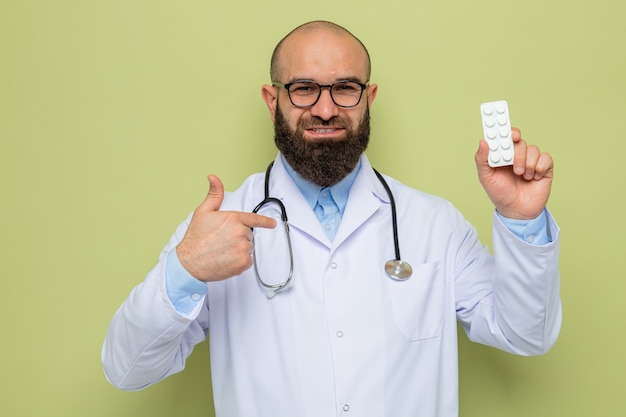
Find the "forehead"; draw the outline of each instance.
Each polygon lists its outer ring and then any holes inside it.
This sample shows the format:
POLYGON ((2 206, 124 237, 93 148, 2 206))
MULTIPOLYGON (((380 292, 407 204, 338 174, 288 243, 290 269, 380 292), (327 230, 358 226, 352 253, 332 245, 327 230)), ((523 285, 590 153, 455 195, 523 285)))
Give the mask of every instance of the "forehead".
POLYGON ((315 30, 295 33, 285 40, 280 52, 280 65, 284 81, 288 82, 298 79, 309 79, 320 82, 330 82, 342 79, 356 79, 362 82, 367 81, 367 55, 361 44, 348 34, 338 33, 326 30, 315 30))

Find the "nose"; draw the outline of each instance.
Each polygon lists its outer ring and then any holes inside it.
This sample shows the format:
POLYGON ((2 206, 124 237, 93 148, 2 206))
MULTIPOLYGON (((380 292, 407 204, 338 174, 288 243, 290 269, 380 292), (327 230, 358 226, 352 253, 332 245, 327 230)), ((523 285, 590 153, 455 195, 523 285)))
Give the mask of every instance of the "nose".
POLYGON ((339 108, 332 99, 329 87, 323 87, 319 98, 317 102, 310 109, 311 115, 316 116, 322 119, 327 121, 339 114, 339 108))

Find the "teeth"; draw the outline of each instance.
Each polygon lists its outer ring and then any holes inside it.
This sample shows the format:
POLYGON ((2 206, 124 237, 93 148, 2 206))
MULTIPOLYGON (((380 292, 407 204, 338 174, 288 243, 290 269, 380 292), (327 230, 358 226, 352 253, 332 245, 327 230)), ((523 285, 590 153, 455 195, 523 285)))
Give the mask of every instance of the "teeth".
POLYGON ((314 132, 317 133, 330 133, 335 131, 335 129, 331 129, 333 128, 329 129, 314 129, 314 132))

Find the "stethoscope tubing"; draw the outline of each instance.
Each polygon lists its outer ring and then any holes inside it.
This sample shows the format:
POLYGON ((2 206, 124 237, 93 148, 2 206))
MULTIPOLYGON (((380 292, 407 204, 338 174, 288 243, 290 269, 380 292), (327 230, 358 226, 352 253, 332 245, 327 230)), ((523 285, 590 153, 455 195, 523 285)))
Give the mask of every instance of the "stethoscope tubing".
MULTIPOLYGON (((251 211, 256 214, 265 204, 272 203, 276 203, 280 208, 282 221, 286 231, 290 260, 290 271, 287 280, 279 284, 267 284, 261 277, 257 265, 255 252, 254 257, 254 267, 259 283, 268 290, 267 293, 268 298, 273 298, 278 292, 282 290, 291 282, 293 274, 293 252, 290 238, 287 214, 285 206, 280 199, 269 196, 269 183, 271 171, 274 163, 273 160, 267 168, 265 176, 264 191, 264 199, 251 211)), ((387 276, 395 280, 404 280, 409 278, 412 273, 412 267, 406 262, 401 260, 400 255, 396 206, 392 191, 384 178, 376 169, 372 168, 375 174, 384 188, 389 198, 391 211, 393 238, 395 258, 388 261, 385 265, 385 272, 387 276)))
POLYGON ((395 200, 392 192, 388 184, 382 175, 376 169, 372 168, 374 172, 385 189, 388 195, 390 202, 392 222, 393 238, 395 254, 395 260, 399 260, 401 259, 399 247, 398 229, 397 220, 397 214, 395 200))

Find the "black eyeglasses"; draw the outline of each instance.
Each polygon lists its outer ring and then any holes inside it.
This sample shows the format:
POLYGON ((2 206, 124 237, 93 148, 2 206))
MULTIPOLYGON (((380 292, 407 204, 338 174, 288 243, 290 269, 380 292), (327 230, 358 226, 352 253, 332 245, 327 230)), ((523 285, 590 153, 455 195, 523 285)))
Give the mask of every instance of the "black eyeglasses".
POLYGON ((311 81, 304 80, 285 84, 277 82, 273 82, 274 86, 282 87, 286 89, 291 102, 295 106, 301 108, 306 108, 314 106, 319 100, 323 88, 329 88, 330 95, 332 100, 338 107, 349 108, 357 106, 361 100, 362 94, 367 85, 353 81, 340 81, 332 84, 324 85, 311 81))

